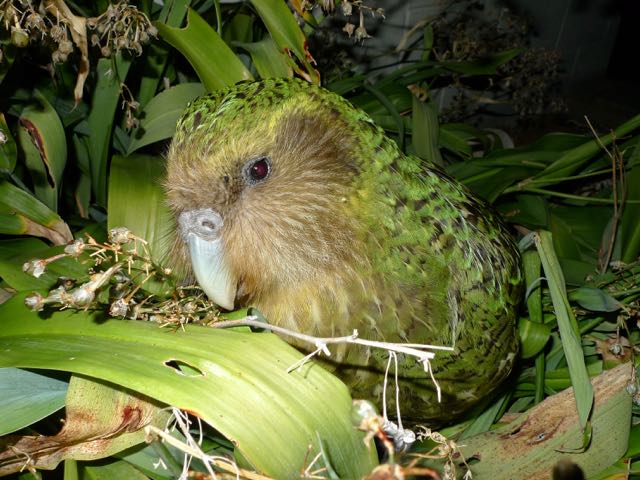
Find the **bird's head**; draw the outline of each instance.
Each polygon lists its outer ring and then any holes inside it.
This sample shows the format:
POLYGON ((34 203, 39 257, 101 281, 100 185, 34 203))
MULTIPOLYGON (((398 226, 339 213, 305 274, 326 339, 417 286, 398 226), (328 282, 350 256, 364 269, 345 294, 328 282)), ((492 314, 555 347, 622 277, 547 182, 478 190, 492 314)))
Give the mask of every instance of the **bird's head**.
POLYGON ((361 146, 348 126, 361 114, 365 123, 370 120, 336 95, 301 81, 269 79, 260 82, 244 83, 199 99, 189 106, 179 123, 169 153, 165 186, 169 203, 177 221, 178 231, 174 252, 176 261, 186 263, 202 288, 214 302, 227 309, 233 309, 238 300, 250 302, 279 288, 313 280, 330 272, 352 268, 359 260, 354 245, 362 227, 352 213, 361 146))

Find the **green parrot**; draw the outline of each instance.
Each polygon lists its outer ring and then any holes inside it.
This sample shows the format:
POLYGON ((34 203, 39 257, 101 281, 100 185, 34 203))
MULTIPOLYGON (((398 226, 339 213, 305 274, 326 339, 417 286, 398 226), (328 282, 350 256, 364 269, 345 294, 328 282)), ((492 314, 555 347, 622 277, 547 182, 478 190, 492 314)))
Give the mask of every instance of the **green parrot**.
MULTIPOLYGON (((357 330, 360 338, 389 342, 453 346, 454 352, 437 352, 430 365, 442 390, 442 402, 437 402, 434 383, 414 356, 399 355, 397 372, 402 419, 439 425, 458 417, 492 393, 509 374, 518 354, 516 315, 521 293, 521 271, 519 254, 508 231, 492 210, 434 164, 403 153, 367 115, 338 95, 298 79, 267 79, 238 84, 193 101, 179 121, 167 158, 166 194, 178 226, 172 259, 195 279, 214 303, 227 310, 250 306, 258 308, 272 324, 319 337, 345 336, 357 330)), ((352 345, 330 346, 331 356, 322 359, 349 387, 353 397, 373 400, 380 405, 388 351, 352 345)), ((300 348, 313 349, 312 345, 295 344, 300 348)))

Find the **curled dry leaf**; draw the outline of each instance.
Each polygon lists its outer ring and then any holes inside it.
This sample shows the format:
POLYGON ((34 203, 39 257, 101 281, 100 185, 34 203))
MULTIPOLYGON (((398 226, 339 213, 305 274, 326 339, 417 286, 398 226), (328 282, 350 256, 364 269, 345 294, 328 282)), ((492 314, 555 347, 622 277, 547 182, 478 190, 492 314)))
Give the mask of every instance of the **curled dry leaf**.
POLYGON ((0 476, 20 471, 24 468, 31 469, 53 469, 62 461, 68 458, 90 460, 103 458, 145 441, 144 428, 149 425, 163 426, 168 415, 155 404, 141 396, 134 396, 126 391, 114 390, 111 386, 81 377, 73 377, 70 384, 66 404, 66 418, 63 429, 55 436, 26 436, 10 435, 2 438, 0 442, 0 476))

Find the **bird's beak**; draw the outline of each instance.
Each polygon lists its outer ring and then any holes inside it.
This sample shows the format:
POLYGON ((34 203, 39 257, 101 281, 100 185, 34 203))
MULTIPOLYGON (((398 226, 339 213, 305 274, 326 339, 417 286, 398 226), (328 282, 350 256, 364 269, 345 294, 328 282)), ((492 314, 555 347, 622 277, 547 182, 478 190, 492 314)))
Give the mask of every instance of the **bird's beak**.
POLYGON ((178 220, 181 235, 188 247, 193 270, 199 285, 213 302, 225 309, 233 310, 237 286, 237 280, 230 270, 225 255, 221 232, 223 221, 222 217, 212 209, 204 208, 202 209, 183 212, 179 215, 178 220))

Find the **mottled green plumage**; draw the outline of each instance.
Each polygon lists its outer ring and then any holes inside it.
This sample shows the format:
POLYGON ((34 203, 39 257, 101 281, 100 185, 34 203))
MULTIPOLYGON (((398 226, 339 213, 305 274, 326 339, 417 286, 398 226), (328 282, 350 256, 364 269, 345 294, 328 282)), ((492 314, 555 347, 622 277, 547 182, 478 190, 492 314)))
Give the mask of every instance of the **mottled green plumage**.
MULTIPOLYGON (((443 403, 437 404, 432 383, 414 358, 400 356, 401 398, 403 416, 415 420, 446 421, 459 415, 493 391, 510 372, 518 350, 515 323, 521 280, 518 253, 508 232, 493 211, 435 165, 403 153, 368 116, 337 95, 295 79, 270 79, 259 82, 243 83, 202 98, 190 105, 180 122, 168 158, 167 195, 176 215, 195 209, 211 208, 225 220, 222 235, 226 262, 237 285, 235 306, 256 306, 272 323, 316 335, 347 335, 357 328, 361 337, 392 342, 428 343, 455 346, 455 353, 438 352, 432 366, 443 390, 443 403), (254 158, 269 158, 270 176, 254 185, 246 180, 246 167, 254 158)), ((384 351, 334 347, 331 362, 356 397, 380 400, 382 376, 388 356, 384 351)), ((177 258, 187 258, 182 241, 176 241, 177 258)))

